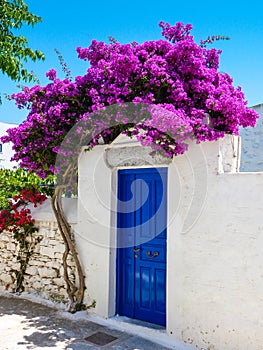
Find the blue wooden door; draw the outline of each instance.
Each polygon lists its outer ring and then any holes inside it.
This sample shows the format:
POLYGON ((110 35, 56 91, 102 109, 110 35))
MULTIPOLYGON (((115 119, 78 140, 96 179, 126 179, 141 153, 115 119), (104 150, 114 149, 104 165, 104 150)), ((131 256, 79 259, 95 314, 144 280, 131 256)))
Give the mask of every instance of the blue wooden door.
POLYGON ((166 320, 166 235, 167 201, 167 168, 148 168, 146 169, 139 169, 119 170, 118 177, 118 241, 117 264, 117 314, 165 326, 166 320))

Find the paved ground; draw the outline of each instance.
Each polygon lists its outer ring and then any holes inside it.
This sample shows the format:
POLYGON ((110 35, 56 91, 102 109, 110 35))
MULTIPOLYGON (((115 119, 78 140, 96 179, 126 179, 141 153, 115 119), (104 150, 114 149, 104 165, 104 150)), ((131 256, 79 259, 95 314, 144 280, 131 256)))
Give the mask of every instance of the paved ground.
POLYGON ((128 334, 124 332, 108 328, 86 320, 74 320, 63 317, 57 309, 36 303, 22 298, 23 297, 0 296, 0 350, 28 350, 32 349, 49 350, 78 350, 87 349, 138 350, 164 350, 169 348, 159 345, 142 338, 128 334))

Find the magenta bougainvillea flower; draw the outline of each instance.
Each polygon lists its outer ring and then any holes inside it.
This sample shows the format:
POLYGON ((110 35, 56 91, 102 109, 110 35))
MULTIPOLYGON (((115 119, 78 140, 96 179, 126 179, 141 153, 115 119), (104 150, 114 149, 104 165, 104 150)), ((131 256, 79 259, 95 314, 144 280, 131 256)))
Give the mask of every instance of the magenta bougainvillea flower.
MULTIPOLYGON (((89 67, 85 75, 76 77, 74 81, 57 79, 55 70, 51 69, 46 76, 52 81, 46 86, 26 87, 20 92, 12 96, 19 108, 29 107, 27 119, 16 128, 8 130, 8 136, 1 137, 3 142, 13 142, 15 153, 13 159, 20 162, 21 166, 45 176, 49 171, 54 171, 55 160, 61 143, 72 127, 82 120, 93 135, 88 145, 95 146, 101 136, 107 141, 116 136, 116 131, 134 135, 145 145, 152 145, 155 150, 162 149, 170 157, 186 150, 185 140, 190 137, 199 141, 215 140, 227 133, 238 134, 240 127, 254 126, 258 117, 256 113, 247 107, 247 102, 240 87, 235 88, 232 79, 228 74, 219 72, 219 59, 221 52, 213 48, 207 49, 206 44, 218 39, 213 37, 198 44, 191 34, 192 25, 179 23, 174 26, 160 22, 163 39, 141 43, 121 44, 113 40, 108 44, 93 40, 90 46, 86 48, 77 47, 78 58, 89 62, 89 67), (121 106, 128 103, 139 104, 149 106, 147 117, 136 119, 135 115, 130 119, 117 108, 114 116, 107 114, 107 106, 121 106), (106 111, 102 119, 99 111, 106 111)), ((83 134, 83 124, 75 128, 78 135, 83 134)))

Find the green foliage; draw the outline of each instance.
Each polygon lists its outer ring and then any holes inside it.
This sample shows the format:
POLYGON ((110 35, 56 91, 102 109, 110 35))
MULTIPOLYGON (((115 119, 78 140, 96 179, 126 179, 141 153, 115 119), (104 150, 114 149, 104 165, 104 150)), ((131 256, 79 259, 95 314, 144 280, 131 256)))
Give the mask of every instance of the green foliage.
POLYGON ((56 176, 52 175, 44 179, 42 179, 33 173, 23 169, 19 168, 15 170, 5 169, 0 169, 0 210, 6 209, 11 198, 17 195, 24 189, 30 190, 34 189, 40 192, 49 196, 52 196, 53 192, 53 186, 55 182, 55 177, 56 176))
POLYGON ((41 18, 28 11, 28 7, 23 0, 0 0, 0 68, 3 74, 7 74, 12 80, 29 82, 32 81, 37 81, 36 77, 33 72, 29 72, 23 65, 29 60, 35 61, 38 60, 44 60, 45 56, 40 50, 32 50, 28 45, 27 39, 23 36, 17 34, 23 25, 31 25, 32 27, 37 23, 41 22, 41 18))

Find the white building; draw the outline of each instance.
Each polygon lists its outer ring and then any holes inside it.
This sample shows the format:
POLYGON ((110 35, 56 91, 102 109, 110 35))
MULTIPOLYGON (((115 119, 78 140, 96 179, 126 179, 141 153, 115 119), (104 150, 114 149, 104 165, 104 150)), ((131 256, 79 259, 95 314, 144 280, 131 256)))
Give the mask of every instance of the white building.
POLYGON ((240 130, 241 140, 241 151, 240 172, 259 172, 263 171, 263 111, 263 103, 259 104, 250 108, 255 110, 260 116, 254 128, 250 127, 245 128, 240 130))
MULTIPOLYGON (((10 143, 4 144, 0 142, 0 168, 5 168, 10 169, 18 165, 17 164, 17 163, 13 161, 10 161, 10 160, 14 154, 14 152, 12 149, 12 144, 10 143)), ((14 128, 18 126, 17 124, 6 123, 4 122, 0 122, 0 137, 4 136, 5 135, 7 130, 11 128, 14 128)))
MULTIPOLYGON (((191 141, 187 152, 170 160, 161 156, 151 157, 151 148, 143 147, 136 141, 121 135, 109 145, 99 145, 87 153, 84 148, 79 157, 78 179, 79 195, 78 199, 68 199, 68 219, 74 231, 74 238, 84 272, 86 287, 84 301, 86 305, 94 305, 93 314, 123 328, 139 327, 149 338, 154 335, 159 341, 170 345, 172 349, 227 350, 262 350, 263 338, 262 312, 263 308, 263 257, 262 253, 263 237, 262 209, 263 205, 263 172, 255 168, 247 169, 250 159, 256 166, 260 161, 260 147, 253 147, 262 141, 249 136, 243 143, 243 149, 252 150, 244 162, 243 172, 239 172, 241 149, 240 137, 229 135, 216 141, 197 144, 191 141)), ((56 291, 55 284, 60 284, 58 290, 62 290, 61 271, 61 259, 65 248, 58 240, 56 248, 57 230, 49 201, 32 213, 44 235, 39 251, 46 261, 42 258, 32 262, 25 279, 28 283, 25 290, 51 296, 56 291)), ((1 243, 0 260, 12 265, 11 251, 4 255, 11 245, 7 236, 0 235, 1 243)), ((5 289, 11 288, 11 279, 2 263, 0 267, 0 280, 5 289)), ((257 125, 263 125, 259 118, 257 125)), ((260 105, 256 111, 262 112, 260 105)))
POLYGON ((89 152, 83 151, 79 159, 79 190, 77 222, 75 226, 75 238, 80 258, 84 267, 87 289, 85 295, 87 304, 96 301, 95 313, 107 319, 117 315, 164 325, 164 330, 158 332, 161 339, 164 331, 168 339, 180 349, 221 350, 261 350, 263 342, 262 312, 263 308, 262 246, 263 240, 262 212, 263 202, 263 172, 239 172, 240 138, 236 136, 226 135, 224 139, 200 144, 190 143, 188 151, 167 163, 167 159, 157 158, 152 159, 146 148, 120 137, 111 144, 98 146, 89 152), (166 245, 154 234, 157 228, 163 237, 162 215, 167 220, 166 231, 166 245), (162 196, 150 195, 157 191, 159 183, 152 185, 150 179, 155 177, 156 169, 159 173, 162 196), (143 181, 148 184, 150 200, 143 198, 143 181), (154 216, 159 219, 155 222, 151 220, 152 206, 157 210, 154 216), (129 227, 135 222, 137 226, 133 232, 129 227), (157 204, 161 196, 164 206, 157 204), (128 214, 128 209, 133 205, 135 209, 128 214), (157 214, 161 207, 161 215, 157 214))
MULTIPOLYGON (((191 141, 187 152, 170 160, 161 156, 151 157, 151 148, 143 147, 136 141, 121 135, 109 145, 99 145, 87 153, 84 148, 79 157, 78 179, 79 195, 78 199, 66 199, 65 211, 74 232, 74 238, 85 277, 85 305, 95 305, 89 312, 96 318, 136 332, 140 331, 150 338, 154 336, 160 343, 167 344, 173 349, 226 350, 262 350, 263 338, 262 312, 263 308, 263 257, 262 253, 263 237, 262 209, 263 205, 263 172, 239 172, 240 158, 240 137, 229 135, 216 141, 197 144, 191 141)), ((41 296, 53 298, 58 292, 64 297, 61 264, 64 247, 58 236, 58 231, 49 201, 32 212, 44 238, 40 241, 39 260, 36 254, 25 276, 26 292, 38 292, 41 296)), ((0 288, 7 290, 12 286, 12 278, 8 275, 14 261, 8 257, 13 256, 15 247, 7 235, 0 235, 0 288)))

